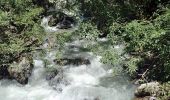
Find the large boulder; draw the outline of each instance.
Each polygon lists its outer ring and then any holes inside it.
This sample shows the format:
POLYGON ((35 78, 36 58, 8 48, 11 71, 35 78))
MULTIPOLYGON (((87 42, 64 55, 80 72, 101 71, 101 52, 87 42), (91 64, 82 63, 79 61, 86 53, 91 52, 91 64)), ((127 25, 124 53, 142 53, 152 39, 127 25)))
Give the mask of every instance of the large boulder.
POLYGON ((28 79, 31 74, 33 68, 33 64, 32 61, 25 57, 23 57, 19 63, 16 63, 16 62, 10 65, 7 69, 9 73, 10 78, 15 79, 17 81, 22 84, 27 84, 28 83, 28 79))
POLYGON ((149 83, 142 84, 136 89, 135 93, 135 96, 138 97, 142 97, 151 96, 155 96, 159 93, 160 89, 160 84, 157 82, 151 82, 149 83))
POLYGON ((69 65, 73 65, 77 66, 85 64, 85 65, 89 65, 90 63, 89 59, 87 59, 79 57, 80 58, 69 58, 55 59, 54 61, 55 63, 62 66, 69 65))

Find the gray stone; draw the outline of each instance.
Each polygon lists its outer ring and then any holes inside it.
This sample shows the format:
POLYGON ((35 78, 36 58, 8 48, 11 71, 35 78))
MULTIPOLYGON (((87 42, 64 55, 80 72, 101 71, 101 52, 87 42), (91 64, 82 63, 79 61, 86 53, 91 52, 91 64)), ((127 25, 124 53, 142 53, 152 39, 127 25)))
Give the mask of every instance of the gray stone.
POLYGON ((77 66, 85 64, 85 65, 89 65, 90 63, 91 62, 87 59, 83 58, 63 58, 61 59, 55 59, 54 61, 56 64, 64 66, 65 65, 76 65, 77 66))
POLYGON ((52 70, 54 71, 47 72, 46 76, 46 80, 50 80, 54 78, 59 72, 58 70, 52 70))
POLYGON ((23 84, 27 84, 28 83, 28 79, 31 74, 33 67, 32 60, 31 62, 28 58, 24 57, 23 57, 19 63, 14 62, 14 63, 10 65, 7 69, 9 73, 9 76, 13 79, 17 80, 19 83, 23 84))
POLYGON ((158 95, 158 93, 160 89, 160 84, 157 82, 152 82, 148 83, 142 84, 136 89, 135 94, 135 96, 138 97, 153 96, 155 96, 157 93, 158 95))

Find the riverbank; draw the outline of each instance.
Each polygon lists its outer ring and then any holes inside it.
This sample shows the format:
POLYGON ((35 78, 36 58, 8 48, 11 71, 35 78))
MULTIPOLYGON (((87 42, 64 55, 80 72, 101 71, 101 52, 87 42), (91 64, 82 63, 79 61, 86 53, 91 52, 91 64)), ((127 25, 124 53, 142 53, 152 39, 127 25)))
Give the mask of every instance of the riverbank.
MULTIPOLYGON (((139 92, 134 94, 138 99, 147 98, 166 100, 170 98, 169 88, 170 74, 170 61, 169 63, 170 53, 169 23, 170 17, 170 4, 169 0, 163 0, 155 1, 151 0, 147 1, 141 1, 141 2, 132 0, 118 1, 115 0, 111 1, 105 1, 101 0, 97 1, 65 0, 44 0, 40 2, 40 0, 25 0, 23 1, 19 0, 9 1, 2 0, 0 3, 0 29, 1 33, 0 38, 0 78, 3 84, 13 82, 12 80, 16 81, 23 85, 24 88, 18 87, 18 83, 13 83, 16 85, 9 85, 12 87, 6 89, 2 87, 7 95, 8 89, 14 89, 17 84, 16 88, 26 93, 31 93, 35 89, 31 89, 32 85, 28 86, 31 79, 34 79, 34 75, 40 79, 46 87, 47 88, 38 87, 38 83, 36 88, 40 88, 45 90, 49 89, 48 83, 42 74, 38 75, 37 71, 43 73, 47 71, 49 75, 47 78, 49 80, 53 79, 58 73, 62 73, 63 69, 58 70, 51 68, 46 68, 49 63, 55 66, 70 66, 65 70, 77 69, 81 72, 75 73, 67 71, 72 74, 71 78, 76 81, 74 84, 83 82, 83 87, 75 87, 81 90, 85 88, 87 84, 94 84, 87 89, 88 92, 80 91, 81 95, 84 93, 88 95, 89 90, 94 90, 97 94, 96 90, 102 90, 106 92, 109 98, 103 96, 101 97, 109 100, 113 98, 124 100, 120 93, 123 88, 116 89, 118 84, 113 81, 110 82, 109 78, 105 76, 101 78, 107 81, 101 84, 105 85, 117 84, 113 89, 109 89, 98 83, 98 77, 92 74, 99 70, 98 75, 103 74, 102 68, 95 67, 101 64, 105 64, 102 66, 112 66, 108 72, 113 74, 111 80, 119 76, 123 77, 128 76, 127 81, 131 80, 135 80, 138 87, 137 90, 139 92), (75 52, 79 52, 79 50, 86 54, 88 52, 93 53, 93 56, 101 57, 100 61, 95 61, 97 64, 93 66, 90 66, 95 62, 91 62, 91 59, 83 58, 79 53, 74 55, 75 52), (69 43, 74 41, 80 41, 69 47, 70 51, 66 51, 69 43), (40 54, 42 55, 38 57, 38 62, 34 60, 34 56, 40 54), (158 83, 152 90, 152 85, 145 85, 155 83, 154 82, 158 83), (40 63, 39 68, 35 68, 35 64, 40 63), (112 92, 119 95, 114 97, 112 92), (78 73, 82 73, 85 72, 84 76, 78 73), (48 59, 43 58, 45 54, 48 59), (91 70, 88 72, 84 69, 91 70), (75 77, 79 79, 80 81, 76 80, 75 77), (53 56, 53 52, 57 53, 53 56), (54 51, 50 51, 50 50, 54 49, 54 51), (51 59, 55 57, 52 61, 51 59)), ((69 85, 68 80, 63 79, 63 75, 60 76, 55 80, 62 84, 54 83, 58 85, 69 85)), ((133 98, 131 89, 129 85, 124 87, 127 94, 122 94, 129 99, 133 98)), ((26 94, 19 99, 28 98, 26 94)), ((55 92, 53 90, 49 90, 47 94, 55 92)), ((32 97, 37 99, 38 93, 32 97)), ((98 99, 98 97, 87 98, 90 99, 98 99)), ((41 95, 40 98, 42 99, 46 98, 41 95)), ((57 91, 61 91, 61 89, 56 88, 57 91)), ((7 97, 4 99, 10 98, 14 96, 7 97)))

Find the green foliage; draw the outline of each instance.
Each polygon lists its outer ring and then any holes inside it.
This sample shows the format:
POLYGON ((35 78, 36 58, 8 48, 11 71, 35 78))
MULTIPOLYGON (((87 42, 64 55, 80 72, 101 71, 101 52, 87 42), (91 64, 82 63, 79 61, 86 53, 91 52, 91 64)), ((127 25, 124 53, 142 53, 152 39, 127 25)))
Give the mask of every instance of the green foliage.
POLYGON ((120 62, 120 57, 116 52, 115 50, 107 50, 103 52, 101 61, 106 64, 114 65, 118 65, 120 62))
POLYGON ((165 7, 167 8, 164 8, 162 12, 164 12, 160 15, 155 19, 154 18, 154 23, 156 27, 161 28, 165 30, 170 30, 170 7, 165 7))
POLYGON ((1 10, 0 11, 0 16, 1 14, 0 19, 0 26, 8 25, 9 24, 8 13, 1 10))
POLYGON ((73 34, 76 36, 79 36, 77 37, 81 39, 92 40, 93 41, 97 39, 99 34, 99 31, 96 26, 89 22, 82 22, 79 27, 73 34))
POLYGON ((66 42, 70 42, 72 40, 71 36, 72 38, 72 32, 64 32, 61 34, 56 34, 56 38, 57 42, 56 40, 57 44, 58 44, 63 47, 66 42))
POLYGON ((170 88, 170 82, 169 82, 162 84, 163 85, 159 88, 161 89, 159 96, 159 100, 168 100, 170 97, 170 90, 169 92, 170 88))
POLYGON ((135 19, 149 19, 152 15, 158 8, 159 6, 161 7, 169 1, 167 0, 129 0, 83 0, 84 1, 80 0, 77 1, 80 6, 81 13, 82 13, 84 17, 90 20, 96 24, 98 29, 103 32, 107 32, 109 31, 108 27, 112 25, 113 22, 128 22, 135 19))
POLYGON ((148 43, 149 44, 153 45, 151 43, 153 38, 156 38, 160 36, 161 32, 158 32, 161 30, 156 30, 156 29, 153 25, 152 23, 144 21, 132 21, 132 22, 127 24, 124 28, 123 37, 128 44, 127 49, 133 52, 142 53, 144 52, 142 51, 146 51, 144 50, 149 48, 149 47, 148 43))
POLYGON ((138 70, 138 65, 137 65, 141 60, 141 58, 137 58, 133 57, 134 58, 130 58, 127 62, 126 60, 125 65, 127 68, 126 68, 128 73, 129 73, 130 76, 134 76, 135 75, 137 70, 138 70))
POLYGON ((137 63, 133 62, 133 57, 132 58, 132 63, 130 59, 129 65, 128 63, 127 65, 130 73, 137 71, 135 70, 144 70, 140 72, 141 74, 147 69, 149 69, 149 72, 147 74, 147 78, 150 79, 164 81, 168 81, 170 78, 170 64, 169 60, 170 56, 170 47, 167 45, 170 45, 169 30, 168 28, 169 24, 169 11, 168 9, 165 13, 159 16, 151 22, 152 21, 144 21, 140 20, 140 21, 135 20, 131 22, 126 24, 125 26, 121 28, 116 28, 118 29, 113 32, 117 32, 120 31, 119 34, 125 41, 127 45, 126 52, 130 52, 129 53, 136 58, 136 57, 140 57, 144 59, 144 61, 142 61, 142 65, 138 66, 138 69, 137 68, 137 63), (162 76, 161 77, 159 76, 158 75, 158 74, 162 76))
POLYGON ((37 6, 32 3, 32 0, 1 0, 0 3, 0 35, 0 54, 1 58, 0 63, 1 64, 11 63, 13 59, 18 58, 22 53, 27 52, 31 50, 39 44, 40 44, 42 40, 44 35, 43 36, 44 33, 41 27, 40 26, 40 16, 43 11, 43 9, 37 6), (10 57, 11 59, 7 59, 10 57))

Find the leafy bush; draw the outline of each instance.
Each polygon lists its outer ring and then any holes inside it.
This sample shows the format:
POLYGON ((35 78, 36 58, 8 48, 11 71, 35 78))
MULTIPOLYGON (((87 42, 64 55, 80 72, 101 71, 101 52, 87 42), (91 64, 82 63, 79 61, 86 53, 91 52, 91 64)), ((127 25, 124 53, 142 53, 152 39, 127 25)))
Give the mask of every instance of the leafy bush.
POLYGON ((97 39, 99 34, 99 30, 97 29, 96 25, 91 24, 93 23, 87 22, 82 22, 79 26, 79 27, 74 33, 74 35, 78 37, 80 39, 92 40, 93 41, 97 39))
POLYGON ((130 50, 132 52, 140 53, 140 55, 144 54, 146 49, 147 51, 149 47, 149 46, 155 44, 152 44, 152 40, 157 37, 161 34, 160 30, 157 30, 152 23, 151 23, 147 21, 132 21, 132 22, 127 24, 124 28, 123 37, 128 44, 127 45, 127 50, 130 50))
POLYGON ((42 40, 44 35, 43 36, 44 33, 41 27, 40 26, 40 16, 43 11, 43 9, 33 4, 32 0, 1 0, 0 3, 0 41, 0 58, 1 56, 0 64, 6 64, 10 63, 17 58, 23 54, 21 53, 24 53, 30 51, 39 44, 40 44, 42 40))
POLYGON ((169 10, 167 10, 167 12, 161 15, 154 20, 153 19, 153 23, 149 21, 139 21, 135 20, 131 22, 126 24, 123 28, 118 28, 119 32, 121 36, 125 41, 127 46, 126 51, 130 53, 133 60, 133 57, 140 57, 144 59, 145 60, 141 61, 139 66, 134 67, 134 64, 130 64, 129 69, 131 69, 130 72, 131 74, 131 71, 136 71, 136 67, 138 67, 138 73, 142 74, 148 69, 149 71, 146 76, 147 79, 149 80, 168 81, 170 78, 170 54, 170 47, 167 45, 170 45, 170 38, 169 33, 170 33, 168 28, 169 24, 169 10))

